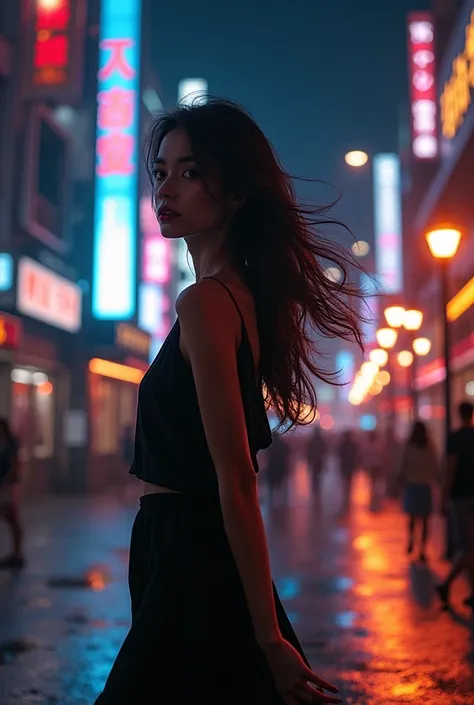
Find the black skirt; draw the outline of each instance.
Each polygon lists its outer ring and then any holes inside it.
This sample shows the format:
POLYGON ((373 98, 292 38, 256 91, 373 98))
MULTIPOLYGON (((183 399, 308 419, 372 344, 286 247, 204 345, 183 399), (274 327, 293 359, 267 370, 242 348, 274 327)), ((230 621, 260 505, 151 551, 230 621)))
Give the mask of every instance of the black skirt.
MULTIPOLYGON (((96 705, 189 705, 200 702, 209 705, 283 705, 283 700, 278 693, 264 655, 257 644, 245 596, 226 536, 218 500, 167 493, 147 495, 141 498, 139 510, 132 531, 129 573, 132 613, 132 625, 116 659, 103 691, 96 701, 96 705)), ((274 596, 280 628, 284 637, 305 657, 275 589, 274 596)))

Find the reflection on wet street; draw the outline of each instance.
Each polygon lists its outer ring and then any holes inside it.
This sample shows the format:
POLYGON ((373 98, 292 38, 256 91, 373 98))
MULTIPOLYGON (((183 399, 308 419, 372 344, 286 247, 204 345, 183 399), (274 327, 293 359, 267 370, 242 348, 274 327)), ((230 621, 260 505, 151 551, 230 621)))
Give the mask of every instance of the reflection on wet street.
MULTIPOLYGON (((441 612, 432 587, 448 567, 441 560, 442 519, 437 519, 427 565, 410 562, 405 553, 404 519, 396 503, 388 502, 375 512, 368 511, 368 487, 363 475, 356 477, 350 513, 340 517, 341 491, 336 475, 330 470, 324 477, 319 499, 312 497, 305 465, 297 465, 289 492, 268 508, 263 487, 262 502, 271 550, 275 582, 314 669, 340 685, 344 702, 362 705, 408 703, 467 705, 474 702, 473 658, 471 613, 462 603, 468 592, 462 580, 453 592, 454 612, 441 612)), ((128 627, 129 613, 127 586, 127 546, 136 504, 118 499, 75 499, 51 500, 25 510, 28 528, 28 566, 23 574, 0 573, 0 705, 90 705, 99 691, 128 627)))

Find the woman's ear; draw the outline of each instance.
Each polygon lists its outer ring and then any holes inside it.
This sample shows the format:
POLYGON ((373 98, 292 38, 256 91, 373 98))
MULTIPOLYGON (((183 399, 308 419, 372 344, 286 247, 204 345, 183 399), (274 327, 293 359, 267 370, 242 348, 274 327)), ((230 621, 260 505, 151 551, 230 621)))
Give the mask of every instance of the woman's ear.
POLYGON ((236 194, 232 196, 230 202, 231 206, 234 211, 234 212, 238 210, 244 205, 246 200, 245 196, 236 194))

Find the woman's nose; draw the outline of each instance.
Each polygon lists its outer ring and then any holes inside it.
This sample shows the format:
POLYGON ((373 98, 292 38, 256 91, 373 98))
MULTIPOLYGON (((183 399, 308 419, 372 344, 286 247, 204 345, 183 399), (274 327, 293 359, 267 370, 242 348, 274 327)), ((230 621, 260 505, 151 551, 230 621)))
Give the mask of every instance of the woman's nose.
POLYGON ((175 195, 175 189, 169 176, 160 184, 160 185, 157 191, 157 195, 160 199, 171 198, 175 195))

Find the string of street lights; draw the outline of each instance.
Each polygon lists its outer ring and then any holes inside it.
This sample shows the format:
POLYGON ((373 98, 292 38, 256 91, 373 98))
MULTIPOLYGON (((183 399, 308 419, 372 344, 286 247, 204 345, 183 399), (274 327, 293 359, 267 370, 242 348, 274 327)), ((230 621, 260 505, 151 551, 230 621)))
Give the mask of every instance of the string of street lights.
MULTIPOLYGON (((420 330, 423 320, 423 313, 416 309, 406 309, 402 306, 391 306, 385 309, 384 314, 387 326, 377 330, 376 339, 379 347, 370 351, 368 360, 363 363, 356 375, 348 397, 351 404, 357 406, 363 403, 366 399, 380 394, 386 386, 390 384, 392 376, 389 371, 382 369, 389 363, 389 351, 393 350, 399 337, 399 330, 403 328, 414 336, 420 330)), ((427 356, 431 349, 431 341, 425 337, 413 337, 411 344, 412 350, 404 349, 397 353, 397 363, 404 368, 409 368, 415 362, 415 356, 427 356)))

